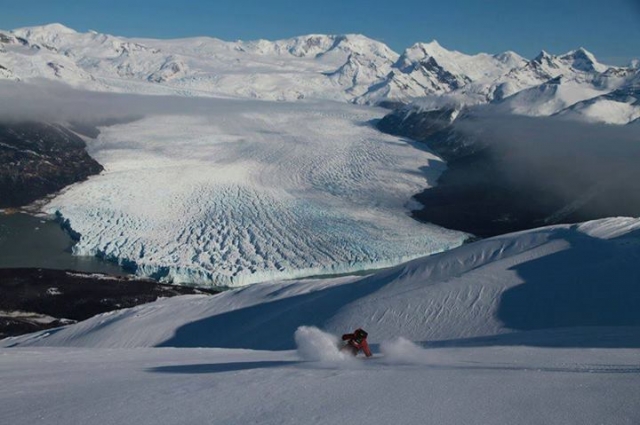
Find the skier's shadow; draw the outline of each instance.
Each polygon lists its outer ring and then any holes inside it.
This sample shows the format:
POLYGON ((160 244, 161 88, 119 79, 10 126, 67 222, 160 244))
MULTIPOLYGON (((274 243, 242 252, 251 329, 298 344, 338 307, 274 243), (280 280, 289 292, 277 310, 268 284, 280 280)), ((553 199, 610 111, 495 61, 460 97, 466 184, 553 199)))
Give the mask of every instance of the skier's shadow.
POLYGON ((255 361, 253 362, 213 363, 209 364, 175 365, 160 366, 147 369, 148 372, 156 373, 177 374, 209 374, 249 370, 270 368, 285 367, 300 363, 297 361, 255 361))

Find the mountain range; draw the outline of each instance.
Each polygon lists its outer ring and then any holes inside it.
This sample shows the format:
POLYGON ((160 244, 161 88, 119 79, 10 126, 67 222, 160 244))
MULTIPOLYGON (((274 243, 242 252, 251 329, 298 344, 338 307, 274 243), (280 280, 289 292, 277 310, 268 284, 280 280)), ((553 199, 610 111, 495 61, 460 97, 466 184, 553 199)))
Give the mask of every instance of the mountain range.
POLYGON ((638 99, 640 72, 637 60, 625 67, 602 65, 587 49, 581 48, 556 56, 544 51, 530 61, 513 52, 469 55, 444 48, 436 41, 414 44, 399 55, 383 43, 361 35, 308 35, 281 40, 229 41, 205 37, 170 40, 127 38, 92 32, 80 33, 57 23, 43 26, 0 31, 0 79, 26 82, 36 79, 59 81, 78 88, 108 92, 242 98, 288 101, 307 99, 328 99, 371 105, 421 100, 417 107, 439 107, 443 104, 469 105, 495 103, 506 112, 532 116, 561 115, 586 121, 625 124, 640 119, 638 99))

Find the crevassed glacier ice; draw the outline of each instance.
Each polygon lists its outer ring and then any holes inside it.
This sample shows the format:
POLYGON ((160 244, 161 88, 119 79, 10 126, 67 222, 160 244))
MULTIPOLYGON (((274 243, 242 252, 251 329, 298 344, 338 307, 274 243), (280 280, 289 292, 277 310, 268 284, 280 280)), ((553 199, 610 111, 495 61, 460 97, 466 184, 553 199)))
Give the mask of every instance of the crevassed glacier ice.
POLYGON ((340 273, 390 266, 416 257, 449 249, 462 243, 465 234, 418 223, 409 217, 407 207, 412 195, 434 182, 445 167, 441 160, 420 146, 376 131, 369 121, 381 117, 384 111, 331 102, 280 103, 275 102, 211 100, 211 108, 189 115, 153 115, 132 123, 103 128, 98 139, 89 142, 89 152, 106 168, 104 173, 63 192, 47 205, 47 211, 60 213, 82 237, 74 249, 78 255, 98 255, 135 266, 138 274, 172 282, 236 286, 268 280, 340 273))

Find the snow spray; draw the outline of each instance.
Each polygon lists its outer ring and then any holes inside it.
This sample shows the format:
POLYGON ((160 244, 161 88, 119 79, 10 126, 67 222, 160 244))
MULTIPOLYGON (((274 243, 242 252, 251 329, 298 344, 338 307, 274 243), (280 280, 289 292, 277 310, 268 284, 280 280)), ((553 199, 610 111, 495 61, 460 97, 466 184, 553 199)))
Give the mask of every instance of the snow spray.
POLYGON ((402 363, 406 364, 427 363, 429 359, 427 350, 404 338, 398 337, 397 339, 382 342, 380 346, 381 351, 383 354, 386 362, 402 364, 402 363))
POLYGON ((294 336, 296 341, 298 354, 303 360, 312 361, 337 362, 353 361, 354 358, 351 354, 339 351, 339 338, 336 336, 321 330, 315 327, 301 326, 296 331, 294 336))

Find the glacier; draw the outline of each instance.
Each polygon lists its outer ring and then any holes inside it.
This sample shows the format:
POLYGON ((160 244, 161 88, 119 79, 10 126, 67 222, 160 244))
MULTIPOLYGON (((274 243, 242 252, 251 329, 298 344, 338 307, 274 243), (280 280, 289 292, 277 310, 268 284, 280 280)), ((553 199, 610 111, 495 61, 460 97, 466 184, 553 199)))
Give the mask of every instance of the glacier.
POLYGON ((292 103, 209 99, 206 107, 191 115, 155 114, 134 122, 104 128, 97 139, 88 141, 88 152, 106 168, 103 173, 62 192, 44 207, 45 211, 60 216, 81 238, 74 248, 75 255, 97 255, 135 269, 136 274, 168 282, 224 286, 235 286, 277 279, 344 273, 390 266, 425 255, 447 250, 463 243, 466 234, 416 222, 409 215, 412 195, 435 182, 446 165, 436 156, 415 143, 377 132, 371 122, 384 114, 384 110, 326 101, 292 103))

